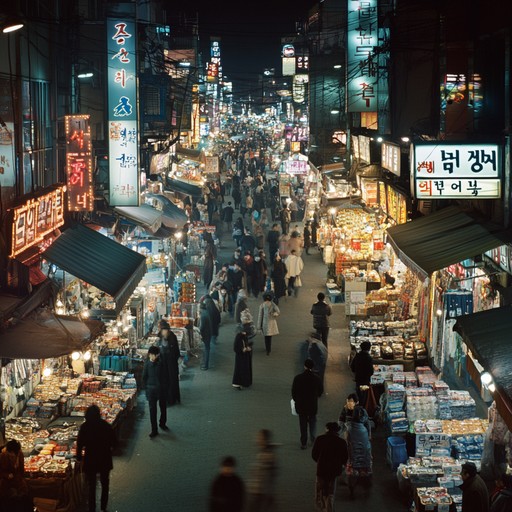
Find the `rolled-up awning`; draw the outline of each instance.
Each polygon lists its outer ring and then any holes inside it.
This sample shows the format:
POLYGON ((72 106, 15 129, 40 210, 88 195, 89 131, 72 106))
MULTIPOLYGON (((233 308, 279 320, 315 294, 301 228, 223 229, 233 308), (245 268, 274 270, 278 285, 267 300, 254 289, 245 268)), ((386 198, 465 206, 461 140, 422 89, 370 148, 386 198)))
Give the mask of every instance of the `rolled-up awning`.
POLYGON ((136 206, 114 207, 114 211, 119 215, 152 232, 156 232, 162 224, 162 212, 146 204, 140 206, 136 206))
POLYGON ((415 271, 424 279, 434 272, 469 258, 481 255, 490 250, 512 241, 511 234, 502 228, 480 220, 472 214, 465 212, 454 206, 450 206, 427 216, 402 224, 387 229, 387 240, 393 247, 402 261, 415 271))
POLYGON ((55 315, 47 310, 40 310, 13 325, 0 334, 0 357, 12 359, 42 359, 58 357, 69 354, 74 351, 80 351, 85 349, 89 343, 105 329, 103 322, 91 319, 81 320, 76 317, 55 315))
POLYGON ((485 370, 490 373, 499 394, 497 402, 499 412, 512 430, 512 359, 510 355, 510 337, 512 330, 512 305, 502 307, 457 317, 453 330, 459 333, 470 350, 473 356, 485 370))
POLYGON ((42 255, 45 259, 54 263, 63 270, 109 294, 113 297, 116 303, 116 310, 120 311, 127 302, 131 295, 146 272, 146 260, 144 256, 93 230, 78 224, 63 232, 42 255))

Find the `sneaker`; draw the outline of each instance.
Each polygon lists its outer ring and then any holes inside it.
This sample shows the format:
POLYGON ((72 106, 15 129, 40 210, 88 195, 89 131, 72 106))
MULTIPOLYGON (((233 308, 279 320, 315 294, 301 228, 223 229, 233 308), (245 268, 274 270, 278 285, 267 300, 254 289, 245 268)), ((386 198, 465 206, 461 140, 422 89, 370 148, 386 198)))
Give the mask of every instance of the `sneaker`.
POLYGON ((158 434, 157 430, 156 432, 151 432, 149 435, 150 438, 153 438, 157 436, 158 434))

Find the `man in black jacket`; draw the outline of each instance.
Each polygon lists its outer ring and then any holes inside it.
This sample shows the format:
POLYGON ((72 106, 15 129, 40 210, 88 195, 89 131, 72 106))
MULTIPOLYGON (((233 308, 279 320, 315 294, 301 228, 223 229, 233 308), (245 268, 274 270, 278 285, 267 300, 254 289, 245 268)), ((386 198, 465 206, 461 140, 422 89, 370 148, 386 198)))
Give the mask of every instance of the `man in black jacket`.
POLYGON ((160 348, 154 345, 148 348, 148 358, 144 364, 142 380, 144 386, 149 407, 150 418, 152 430, 148 437, 152 438, 158 435, 157 416, 157 406, 159 403, 161 413, 166 410, 167 405, 166 401, 163 397, 162 388, 164 380, 164 365, 160 358, 160 348))
POLYGON ((365 388, 370 387, 370 381, 374 371, 372 358, 369 352, 371 347, 371 342, 366 341, 361 343, 360 350, 355 356, 350 365, 351 369, 354 374, 356 385, 356 391, 358 395, 360 404, 366 406, 367 389, 361 389, 361 385, 365 388))
POLYGON ((332 314, 332 309, 330 305, 325 302, 325 294, 321 292, 317 294, 318 301, 312 305, 311 313, 313 316, 313 327, 321 337, 322 342, 327 348, 328 344, 328 336, 330 324, 329 323, 329 318, 332 314))
POLYGON ((268 232, 267 237, 267 241, 269 248, 269 259, 272 264, 276 254, 279 248, 279 240, 280 234, 279 227, 277 223, 272 225, 272 229, 268 232))
POLYGON ((300 374, 296 375, 293 381, 292 388, 292 397, 295 403, 295 408, 299 417, 300 435, 301 449, 307 449, 308 425, 311 444, 313 444, 316 438, 316 417, 318 409, 318 399, 323 393, 323 385, 319 377, 313 373, 314 364, 312 360, 308 358, 304 363, 304 371, 300 374))
POLYGON ((334 510, 334 498, 337 478, 342 474, 343 469, 347 462, 348 458, 348 448, 345 440, 339 437, 340 426, 335 422, 330 422, 326 424, 326 433, 320 436, 315 440, 312 451, 312 458, 317 463, 316 480, 316 487, 315 498, 317 509, 323 511, 330 511, 334 510))

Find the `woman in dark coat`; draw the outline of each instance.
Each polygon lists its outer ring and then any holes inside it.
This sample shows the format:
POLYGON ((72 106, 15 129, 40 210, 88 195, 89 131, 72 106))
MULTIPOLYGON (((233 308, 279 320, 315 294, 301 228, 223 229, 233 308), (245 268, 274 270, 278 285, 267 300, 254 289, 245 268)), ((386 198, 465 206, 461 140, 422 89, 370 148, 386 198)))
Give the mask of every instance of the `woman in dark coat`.
POLYGON ((365 409, 359 405, 354 408, 351 420, 347 427, 347 439, 349 451, 349 459, 346 467, 346 471, 350 493, 352 497, 357 483, 361 482, 367 486, 371 485, 372 469, 372 451, 371 447, 368 416, 365 409))
POLYGON ((251 290, 253 294, 256 298, 264 291, 266 282, 267 274, 267 265, 265 259, 265 255, 260 251, 258 255, 254 257, 254 260, 252 268, 251 283, 251 290))
POLYGON ((241 330, 236 334, 234 342, 235 363, 232 383, 233 387, 240 390, 244 387, 250 387, 252 384, 252 349, 251 344, 248 339, 247 334, 244 330, 241 330))
POLYGON ((311 246, 311 236, 310 223, 308 220, 305 225, 303 232, 303 242, 305 251, 309 256, 309 250, 311 246))
POLYGON ((208 290, 213 279, 215 262, 217 255, 217 251, 213 241, 210 234, 210 238, 207 242, 205 250, 205 256, 203 274, 203 281, 206 288, 208 290))
POLYGON ((107 510, 109 490, 109 478, 110 472, 113 468, 112 452, 114 448, 116 440, 114 432, 110 424, 105 421, 101 418, 100 409, 94 404, 89 406, 85 413, 85 421, 80 427, 77 439, 77 445, 76 458, 79 462, 83 459, 83 469, 88 485, 88 492, 89 510, 94 510, 96 503, 96 490, 97 474, 100 473, 101 491, 101 510, 107 510))
MULTIPOLYGON (((160 325, 160 340, 158 344, 160 351, 160 357, 164 366, 165 370, 163 374, 162 392, 163 394, 162 398, 165 399, 168 405, 180 404, 181 402, 179 379, 179 359, 181 355, 180 350, 179 343, 176 336, 172 331, 169 324, 163 320, 160 325)), ((166 417, 160 420, 162 424, 166 424, 166 417)))
POLYGON ((280 298, 286 295, 286 284, 285 277, 287 273, 287 269, 285 263, 281 258, 279 254, 277 254, 274 259, 272 272, 271 276, 274 286, 274 302, 278 304, 280 298))

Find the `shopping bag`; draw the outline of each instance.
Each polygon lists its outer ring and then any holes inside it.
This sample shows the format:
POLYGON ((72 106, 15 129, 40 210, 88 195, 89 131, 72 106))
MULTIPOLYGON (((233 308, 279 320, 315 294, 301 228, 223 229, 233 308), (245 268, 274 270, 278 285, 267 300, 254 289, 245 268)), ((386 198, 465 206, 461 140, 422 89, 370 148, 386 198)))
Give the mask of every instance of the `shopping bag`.
POLYGON ((295 408, 295 402, 293 398, 290 400, 291 410, 292 415, 296 416, 298 415, 295 408))
POLYGON ((366 401, 365 408, 370 418, 373 418, 376 412, 377 408, 377 404, 372 385, 368 386, 367 397, 366 401))

